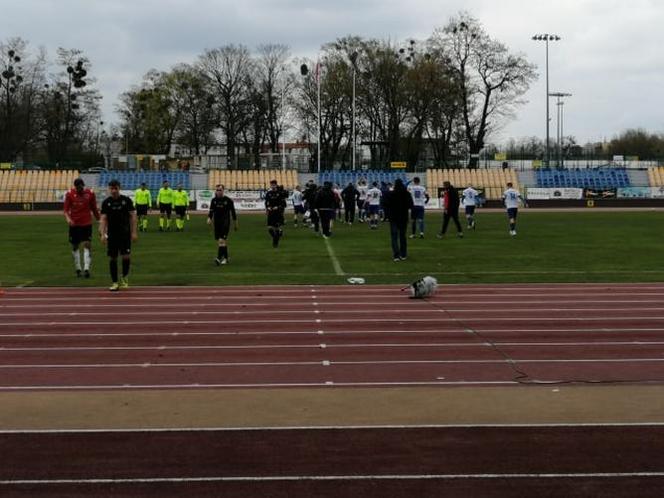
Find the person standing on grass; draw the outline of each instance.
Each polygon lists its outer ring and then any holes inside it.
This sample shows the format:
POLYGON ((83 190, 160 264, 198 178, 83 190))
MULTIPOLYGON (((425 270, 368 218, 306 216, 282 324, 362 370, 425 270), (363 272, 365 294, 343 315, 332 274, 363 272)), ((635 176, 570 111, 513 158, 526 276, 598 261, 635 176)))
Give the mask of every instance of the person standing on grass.
POLYGON ((305 202, 305 211, 309 212, 311 227, 315 233, 319 233, 319 226, 320 222, 318 214, 315 207, 315 199, 318 192, 318 187, 313 181, 309 181, 306 186, 303 194, 303 198, 305 202))
POLYGON ((357 189, 359 193, 357 204, 358 210, 358 222, 363 223, 366 219, 366 213, 367 193, 369 189, 364 178, 361 178, 358 184, 357 189))
POLYGON ((110 195, 102 202, 101 217, 99 231, 102 243, 107 246, 107 254, 110 259, 110 271, 112 284, 109 290, 116 291, 129 288, 128 277, 130 266, 131 243, 137 241, 137 217, 132 200, 128 197, 120 194, 120 183, 116 180, 111 180, 108 185, 110 195), (118 270, 117 261, 118 255, 122 256, 122 278, 118 284, 118 270))
POLYGON ((278 247, 280 239, 283 235, 284 213, 286 206, 286 200, 283 192, 278 187, 277 180, 270 180, 270 190, 265 195, 265 205, 266 209, 268 230, 272 239, 272 244, 274 248, 278 247))
POLYGON ((425 206, 429 200, 429 196, 425 188, 420 183, 420 177, 415 177, 412 182, 407 188, 412 198, 413 202, 412 212, 411 216, 412 220, 412 232, 409 238, 415 238, 417 226, 419 223, 419 237, 424 239, 424 222, 425 206))
POLYGON ((303 223, 304 219, 305 210, 303 194, 299 185, 298 184, 293 192, 292 199, 294 214, 294 227, 297 228, 299 223, 298 216, 300 216, 301 223, 303 223))
POLYGON ((474 216, 475 210, 478 200, 479 193, 470 184, 462 193, 463 200, 462 201, 465 209, 465 213, 467 220, 467 228, 475 230, 475 220, 474 216))
POLYGON ((160 226, 159 230, 162 231, 166 230, 170 232, 172 211, 173 205, 173 191, 170 187, 168 181, 164 181, 162 188, 158 191, 157 203, 160 210, 160 220, 159 222, 160 226))
POLYGON ((378 182, 373 182, 372 186, 367 193, 368 207, 369 223, 370 229, 378 229, 378 219, 380 214, 382 193, 378 186, 378 182))
POLYGON ((72 254, 75 266, 76 276, 81 278, 82 272, 80 254, 81 245, 83 249, 83 274, 86 278, 90 278, 91 258, 92 220, 92 215, 98 222, 100 219, 100 213, 97 206, 96 196, 91 190, 85 188, 84 182, 81 178, 77 178, 74 182, 74 187, 65 195, 64 204, 64 215, 69 227, 69 241, 72 246, 72 254))
POLYGON ((352 225, 355 219, 355 212, 356 204, 359 198, 360 193, 355 187, 351 181, 343 190, 341 193, 341 196, 343 200, 345 215, 345 223, 352 225))
POLYGON ((230 230, 231 218, 234 224, 234 230, 238 231, 238 223, 233 200, 225 195, 225 188, 223 184, 216 185, 215 195, 210 204, 207 224, 214 226, 214 237, 218 245, 217 256, 214 261, 217 266, 221 265, 225 265, 229 262, 228 245, 227 241, 230 230))
POLYGON ((395 262, 407 260, 407 239, 406 234, 408 226, 409 215, 414 206, 413 198, 406 188, 402 180, 398 178, 394 183, 394 188, 385 195, 384 202, 384 207, 386 216, 390 224, 390 231, 393 259, 395 262))
POLYGON ((453 220, 457 229, 457 237, 463 238, 463 232, 459 220, 459 212, 460 202, 458 193, 456 189, 448 180, 443 183, 443 222, 441 232, 439 233, 438 238, 443 238, 446 232, 450 219, 453 220))
POLYGON ((507 188, 503 194, 503 201, 506 208, 509 221, 509 234, 513 237, 517 235, 516 228, 516 221, 518 213, 518 209, 519 205, 523 200, 520 193, 513 187, 513 183, 509 182, 506 184, 507 188))
POLYGON ((152 204, 151 192, 147 188, 145 183, 141 183, 140 188, 136 190, 134 195, 136 212, 137 212, 139 231, 146 232, 148 225, 148 220, 147 216, 152 204))
POLYGON ((183 231, 187 214, 187 210, 189 206, 189 199, 188 192, 184 190, 182 184, 178 184, 177 189, 173 194, 173 204, 175 209, 176 217, 176 227, 177 231, 183 231))
POLYGON ((315 201, 315 206, 319 214, 321 226, 322 234, 325 239, 332 235, 331 229, 336 210, 338 205, 336 196, 332 188, 331 182, 324 182, 323 186, 317 194, 315 201))

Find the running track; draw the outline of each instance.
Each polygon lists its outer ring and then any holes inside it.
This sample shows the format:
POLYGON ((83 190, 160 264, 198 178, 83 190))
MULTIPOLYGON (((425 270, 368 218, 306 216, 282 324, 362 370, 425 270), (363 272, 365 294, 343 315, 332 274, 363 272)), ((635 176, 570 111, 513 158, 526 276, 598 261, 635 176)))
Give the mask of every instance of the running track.
MULTIPOLYGON (((664 284, 443 286, 433 300, 410 300, 394 286, 318 287, 135 288, 123 293, 81 289, 8 289, 0 299, 0 390, 5 392, 113 390, 310 387, 328 389, 370 386, 517 386, 523 384, 661 384, 664 379, 664 284)), ((664 485, 664 428, 658 423, 639 425, 479 426, 247 429, 52 431, 0 431, 0 494, 4 496, 273 496, 484 496, 660 496, 664 485)))
POLYGON ((664 381, 664 285, 572 285, 444 286, 432 300, 410 300, 395 286, 325 287, 136 288, 116 294, 101 290, 71 289, 8 289, 0 301, 0 390, 200 388, 217 387, 475 385, 517 385, 521 383, 651 383, 664 381))

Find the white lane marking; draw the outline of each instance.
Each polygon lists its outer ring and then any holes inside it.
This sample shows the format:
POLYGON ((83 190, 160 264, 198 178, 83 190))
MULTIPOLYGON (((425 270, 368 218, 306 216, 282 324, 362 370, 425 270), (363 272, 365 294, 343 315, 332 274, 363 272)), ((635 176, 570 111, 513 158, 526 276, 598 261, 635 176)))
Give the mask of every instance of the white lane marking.
POLYGON ((327 250, 329 256, 332 262, 333 267, 334 271, 337 276, 344 276, 345 274, 341 266, 339 261, 336 256, 333 248, 328 238, 324 238, 324 240, 327 250))
MULTIPOLYGON (((520 304, 545 304, 550 305, 571 304, 575 305, 592 304, 663 304, 664 300, 657 300, 546 300, 520 300, 520 304)), ((430 303, 445 305, 501 305, 500 311, 510 311, 515 303, 513 299, 484 301, 440 299, 430 299, 426 301, 412 301, 408 304, 424 307, 430 303)), ((219 302, 207 303, 200 303, 197 299, 190 303, 185 299, 181 299, 174 303, 164 304, 160 302, 151 304, 150 308, 187 309, 193 307, 238 307, 238 303, 219 302)), ((71 304, 55 304, 45 303, 43 304, 0 304, 0 308, 13 309, 33 308, 40 307, 57 309, 62 308, 71 309, 75 307, 71 304)), ((125 303, 105 304, 101 303, 91 304, 82 304, 77 302, 75 308, 145 308, 146 304, 125 303)), ((372 308, 379 307, 392 307, 396 304, 404 304, 403 298, 389 300, 383 297, 380 301, 371 303, 372 308)), ((328 306, 358 306, 358 301, 327 301, 317 304, 328 306)), ((274 306, 274 303, 267 302, 263 303, 244 303, 240 306, 249 307, 265 307, 274 306)), ((582 311, 586 309, 582 307, 571 307, 564 310, 578 310, 582 311)), ((1 302, 9 301, 18 302, 27 300, 9 298, 1 302)), ((639 309, 656 309, 652 307, 639 307, 639 309)), ((314 299, 318 296, 308 296, 314 299)))
MULTIPOLYGON (((187 315, 195 316, 204 315, 273 315, 277 314, 284 315, 292 315, 313 313, 366 315, 364 314, 376 315, 376 309, 365 309, 358 310, 345 309, 339 310, 308 310, 302 309, 286 310, 282 309, 276 310, 248 310, 244 311, 236 310, 229 311, 213 310, 191 311, 182 310, 176 311, 152 311, 122 312, 122 316, 138 316, 142 317, 172 315, 178 316, 187 315)), ((664 307, 632 308, 634 307, 622 308, 613 307, 609 308, 523 308, 501 309, 455 309, 447 308, 443 309, 427 308, 427 312, 436 311, 442 313, 466 314, 493 313, 501 314, 510 313, 522 313, 573 312, 585 313, 590 312, 604 313, 611 312, 621 313, 640 312, 659 312, 664 311, 664 307)), ((87 312, 70 311, 66 312, 38 312, 39 316, 109 316, 109 312, 87 312)), ((423 308, 398 308, 391 306, 389 310, 381 310, 380 314, 399 314, 410 313, 423 314, 423 308)), ((0 317, 14 317, 35 316, 35 311, 30 312, 0 313, 0 317)), ((533 316, 529 319, 538 319, 539 317, 533 316)), ((564 316, 557 319, 570 319, 564 316)), ((614 317, 603 317, 610 319, 614 317)))
MULTIPOLYGON (((0 347, 0 352, 32 352, 55 351, 69 352, 84 351, 152 351, 156 350, 163 351, 170 350, 174 351, 185 350, 235 350, 290 349, 349 348, 347 349, 382 348, 482 348, 490 345, 489 343, 475 342, 453 343, 390 343, 308 344, 226 345, 182 345, 168 346, 164 345, 154 346, 82 346, 60 347, 0 347)), ((575 342, 495 342, 491 343, 498 346, 521 347, 552 347, 605 346, 664 346, 664 341, 597 341, 575 342)), ((322 335, 319 331, 316 335, 322 335)))
MULTIPOLYGON (((101 363, 79 364, 0 364, 0 369, 65 369, 142 368, 203 368, 248 367, 316 366, 320 366, 320 361, 303 361, 299 362, 199 362, 165 363, 154 362, 148 363, 101 363)), ((514 364, 579 363, 660 363, 664 362, 664 358, 601 358, 595 359, 591 358, 579 359, 519 359, 511 358, 505 359, 429 360, 383 360, 331 361, 330 365, 334 366, 365 365, 408 365, 465 364, 514 364)))
POLYGON ((0 480, 0 485, 58 485, 67 484, 71 485, 110 484, 179 483, 212 482, 277 482, 310 481, 383 481, 416 480, 471 480, 504 479, 587 479, 664 477, 664 472, 630 472, 614 473, 532 473, 528 474, 516 473, 488 474, 402 474, 386 475, 382 474, 374 475, 317 475, 295 476, 250 476, 228 477, 169 477, 147 478, 49 479, 0 480))
MULTIPOLYGON (((250 383, 242 384, 223 383, 166 384, 149 384, 93 385, 39 385, 17 386, 0 386, 0 391, 27 391, 96 390, 143 390, 147 389, 166 390, 225 388, 241 389, 248 388, 303 388, 329 386, 327 382, 295 382, 291 383, 250 383)), ((335 382, 334 387, 378 387, 413 386, 460 386, 493 385, 520 385, 515 381, 405 381, 383 382, 335 382)), ((646 384, 650 382, 635 382, 633 384, 646 384)))
MULTIPOLYGON (((30 326, 75 326, 89 325, 93 326, 106 325, 116 327, 122 325, 179 325, 210 324, 219 325, 219 320, 174 320, 170 321, 156 320, 146 321, 73 321, 27 322, 0 322, 0 326, 5 327, 30 326)), ((602 322, 643 320, 660 321, 664 320, 664 316, 635 316, 605 317, 483 317, 479 318, 475 317, 464 319, 468 323, 480 322, 517 322, 521 321, 532 322, 539 321, 570 322, 587 322, 598 321, 602 322)), ((461 319, 453 317, 449 318, 439 316, 435 318, 362 318, 363 322, 403 322, 458 323, 461 319)), ((223 320, 224 324, 284 323, 283 319, 247 320, 223 320)), ((300 319, 288 319, 289 323, 320 323, 324 320, 300 319)), ((343 319, 325 318, 326 323, 352 323, 352 320, 343 319)), ((310 309, 304 313, 312 313, 310 309)), ((349 314, 349 312, 340 312, 344 314, 349 314)))

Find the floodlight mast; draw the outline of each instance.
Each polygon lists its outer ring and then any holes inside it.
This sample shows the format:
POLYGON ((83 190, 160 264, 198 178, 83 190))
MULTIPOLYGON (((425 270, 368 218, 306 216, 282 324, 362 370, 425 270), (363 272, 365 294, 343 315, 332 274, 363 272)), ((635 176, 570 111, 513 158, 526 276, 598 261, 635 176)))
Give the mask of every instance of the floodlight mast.
POLYGON ((549 115, 549 41, 558 41, 561 39, 558 35, 545 33, 543 34, 537 34, 531 37, 533 41, 544 41, 546 49, 546 167, 550 167, 550 153, 549 140, 550 142, 549 129, 550 118, 549 115))

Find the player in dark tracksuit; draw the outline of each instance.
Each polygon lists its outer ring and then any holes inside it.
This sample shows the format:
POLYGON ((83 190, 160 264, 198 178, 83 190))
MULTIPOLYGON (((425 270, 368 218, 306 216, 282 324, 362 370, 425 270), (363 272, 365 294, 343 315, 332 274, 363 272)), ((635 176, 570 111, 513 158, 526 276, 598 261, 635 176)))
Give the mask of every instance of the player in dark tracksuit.
POLYGON ((352 225, 355 219, 355 212, 356 204, 360 197, 360 193, 353 183, 349 183, 341 192, 341 197, 344 203, 345 219, 345 223, 352 225))
POLYGON ((279 189, 276 180, 270 181, 270 189, 265 195, 265 205, 266 209, 268 230, 272 239, 272 244, 274 248, 278 247, 280 238, 284 235, 281 227, 284 225, 284 212, 287 205, 286 201, 287 195, 283 189, 279 189))
POLYGON ((323 186, 317 194, 315 201, 315 206, 318 211, 320 218, 323 237, 328 238, 331 234, 331 223, 334 218, 335 211, 338 205, 330 182, 325 182, 323 186))
POLYGON ((459 211, 460 201, 458 193, 455 187, 450 182, 446 181, 443 184, 444 189, 443 202, 443 222, 441 231, 437 238, 441 238, 445 235, 450 219, 453 220, 457 229, 457 236, 462 239, 463 233, 459 219, 459 211))
POLYGON ((214 263, 218 266, 227 264, 229 260, 227 241, 230 230, 231 219, 233 220, 235 232, 238 228, 238 223, 233 200, 224 195, 224 185, 216 185, 215 195, 210 204, 209 212, 207 221, 208 225, 214 225, 214 237, 218 244, 218 252, 214 263))
POLYGON ((315 198, 318 190, 316 184, 311 181, 306 184, 304 193, 303 194, 303 198, 305 202, 305 210, 309 211, 310 221, 315 232, 318 233, 319 231, 319 224, 320 222, 318 214, 314 206, 315 198))

